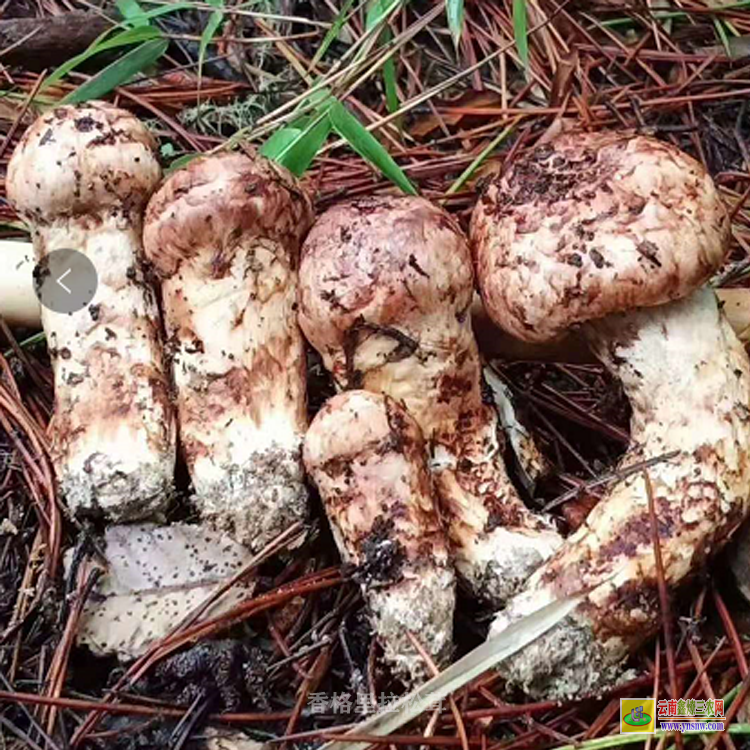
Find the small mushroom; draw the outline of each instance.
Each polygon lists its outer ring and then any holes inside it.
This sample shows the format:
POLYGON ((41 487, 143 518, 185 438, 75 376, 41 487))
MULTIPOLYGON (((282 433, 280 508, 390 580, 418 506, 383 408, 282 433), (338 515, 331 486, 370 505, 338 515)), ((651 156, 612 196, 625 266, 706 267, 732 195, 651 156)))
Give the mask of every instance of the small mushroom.
POLYGON ((445 213, 422 198, 385 197, 365 199, 333 207, 319 218, 304 243, 300 271, 300 323, 307 338, 320 353, 339 388, 358 388, 386 394, 403 404, 418 423, 428 445, 436 492, 456 557, 457 570, 474 594, 499 606, 560 543, 559 535, 541 518, 531 513, 522 503, 507 474, 503 460, 503 438, 492 399, 483 389, 482 368, 469 316, 474 281, 470 252, 458 225, 445 213))
POLYGON ((449 559, 448 546, 432 497, 432 489, 422 434, 414 419, 396 401, 383 395, 354 390, 330 398, 312 422, 305 441, 305 467, 320 491, 336 543, 345 563, 353 565, 369 606, 375 633, 383 648, 385 660, 406 683, 422 682, 431 673, 408 636, 411 632, 438 665, 445 665, 451 653, 453 615, 455 599, 453 570, 449 559))
POLYGON ((162 176, 154 151, 156 143, 146 128, 131 114, 103 103, 91 103, 84 107, 57 107, 34 122, 19 143, 9 164, 6 185, 9 198, 30 225, 38 260, 57 249, 76 250, 90 258, 98 274, 98 291, 86 310, 66 315, 44 308, 42 318, 54 371, 55 409, 51 429, 53 457, 61 492, 74 512, 102 513, 111 519, 128 521, 150 517, 164 507, 170 496, 174 464, 175 442, 173 416, 164 366, 158 307, 142 269, 141 227, 143 207, 162 176))
POLYGON ((296 320, 297 264, 300 241, 312 221, 311 201, 289 173, 267 161, 237 153, 226 153, 196 160, 167 179, 148 205, 144 235, 145 251, 161 281, 162 298, 170 348, 181 442, 201 516, 257 552, 293 522, 306 518, 307 500, 301 452, 307 422, 304 342, 296 320))
POLYGON ((577 324, 602 363, 620 380, 632 406, 631 445, 619 464, 623 469, 662 457, 658 463, 615 482, 579 529, 534 574, 495 621, 491 633, 499 633, 512 622, 552 600, 580 591, 590 591, 582 605, 562 623, 500 667, 504 675, 533 695, 557 699, 601 691, 622 677, 622 661, 659 627, 660 608, 649 496, 653 497, 665 583, 675 589, 721 547, 747 513, 750 480, 750 366, 746 353, 719 308, 714 291, 699 288, 724 261, 730 226, 714 184, 700 164, 671 145, 633 134, 567 134, 536 150, 487 187, 474 212, 471 231, 481 293, 489 315, 499 327, 530 342, 546 342, 577 324))

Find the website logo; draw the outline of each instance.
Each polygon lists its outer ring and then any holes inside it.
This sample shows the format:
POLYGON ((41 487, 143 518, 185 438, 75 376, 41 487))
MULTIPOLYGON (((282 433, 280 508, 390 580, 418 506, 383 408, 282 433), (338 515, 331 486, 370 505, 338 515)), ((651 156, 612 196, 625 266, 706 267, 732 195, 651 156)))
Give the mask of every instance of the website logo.
POLYGON ((655 717, 656 713, 655 702, 653 698, 637 698, 633 699, 620 699, 620 733, 654 733, 655 729, 655 717))
POLYGON ((654 733, 657 721, 661 730, 669 732, 677 732, 696 731, 705 732, 724 731, 726 723, 723 699, 700 700, 696 699, 665 699, 657 701, 651 698, 620 699, 620 733, 654 733))

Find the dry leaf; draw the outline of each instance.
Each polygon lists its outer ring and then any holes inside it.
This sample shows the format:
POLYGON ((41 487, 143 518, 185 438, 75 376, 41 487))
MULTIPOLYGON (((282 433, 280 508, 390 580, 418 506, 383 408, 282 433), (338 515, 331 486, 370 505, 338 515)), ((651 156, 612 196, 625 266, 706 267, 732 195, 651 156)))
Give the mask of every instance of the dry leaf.
MULTIPOLYGON (((250 551, 222 534, 199 526, 180 524, 165 526, 150 524, 109 526, 105 536, 105 553, 108 566, 88 600, 84 609, 77 636, 79 645, 86 645, 97 655, 115 654, 125 660, 133 659, 145 652, 150 644, 162 638, 208 598, 226 581, 247 566, 252 558, 250 551)), ((206 612, 214 617, 253 595, 254 580, 236 585, 206 612)), ((68 554, 65 564, 69 566, 72 555, 68 554)))
MULTIPOLYGON (((493 92, 485 91, 469 91, 452 100, 443 100, 435 99, 434 103, 439 111, 442 106, 454 108, 464 107, 469 108, 476 108, 492 106, 499 106, 501 99, 499 95, 493 92)), ((411 127, 409 131, 413 137, 420 138, 429 134, 440 126, 440 119, 433 112, 418 118, 411 127)), ((448 125, 457 125, 465 117, 471 116, 470 112, 465 113, 453 111, 442 114, 442 120, 448 125)))

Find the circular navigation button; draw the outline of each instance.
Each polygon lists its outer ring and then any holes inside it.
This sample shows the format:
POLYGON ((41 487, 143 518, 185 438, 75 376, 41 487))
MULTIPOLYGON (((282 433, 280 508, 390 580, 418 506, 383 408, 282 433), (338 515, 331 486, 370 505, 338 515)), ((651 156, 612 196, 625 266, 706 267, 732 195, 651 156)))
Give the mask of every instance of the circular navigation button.
POLYGON ((83 310, 93 299, 97 289, 98 280, 96 270, 92 262, 83 253, 69 249, 53 250, 37 264, 33 271, 35 293, 41 304, 46 308, 57 313, 70 314, 83 310))

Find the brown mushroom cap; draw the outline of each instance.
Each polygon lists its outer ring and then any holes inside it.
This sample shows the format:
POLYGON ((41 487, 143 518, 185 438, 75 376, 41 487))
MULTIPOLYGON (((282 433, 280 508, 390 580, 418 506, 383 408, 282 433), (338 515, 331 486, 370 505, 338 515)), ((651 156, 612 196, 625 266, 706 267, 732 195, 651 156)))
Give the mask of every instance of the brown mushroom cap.
POLYGON ((27 131, 9 163, 7 177, 8 192, 19 211, 37 224, 47 224, 57 219, 88 214, 97 215, 105 211, 120 211, 137 216, 161 178, 161 171, 155 155, 156 142, 145 126, 130 113, 101 102, 92 102, 84 107, 60 106, 38 119, 27 131))
POLYGON ((249 157, 237 151, 194 160, 171 176, 153 197, 148 206, 145 223, 144 242, 147 254, 162 277, 169 277, 176 272, 182 259, 196 257, 210 247, 212 251, 205 260, 208 277, 221 277, 231 265, 233 253, 245 246, 249 234, 280 242, 284 247, 293 251, 292 263, 295 267, 299 245, 313 218, 311 200, 288 171, 265 159, 249 157))
MULTIPOLYGON (((335 206, 319 217, 305 241, 300 271, 300 324, 306 336, 319 352, 344 350, 347 333, 358 323, 407 327, 411 319, 418 318, 423 329, 427 323, 427 335, 421 344, 437 348, 449 345, 445 340, 447 329, 443 322, 446 315, 468 315, 473 286, 471 261, 468 248, 459 228, 449 216, 423 198, 373 197, 335 206), (433 325, 428 324, 430 315, 434 318, 433 325)), ((333 364, 334 377, 351 388, 357 384, 347 382, 344 359, 338 356, 333 364)))
POLYGON ((619 133, 568 133, 537 149, 488 186, 477 205, 472 218, 471 239, 481 293, 489 314, 497 324, 520 339, 537 343, 554 338, 574 324, 639 307, 659 305, 685 296, 706 281, 722 263, 727 249, 729 222, 713 180, 699 163, 675 147, 652 138, 619 133))

